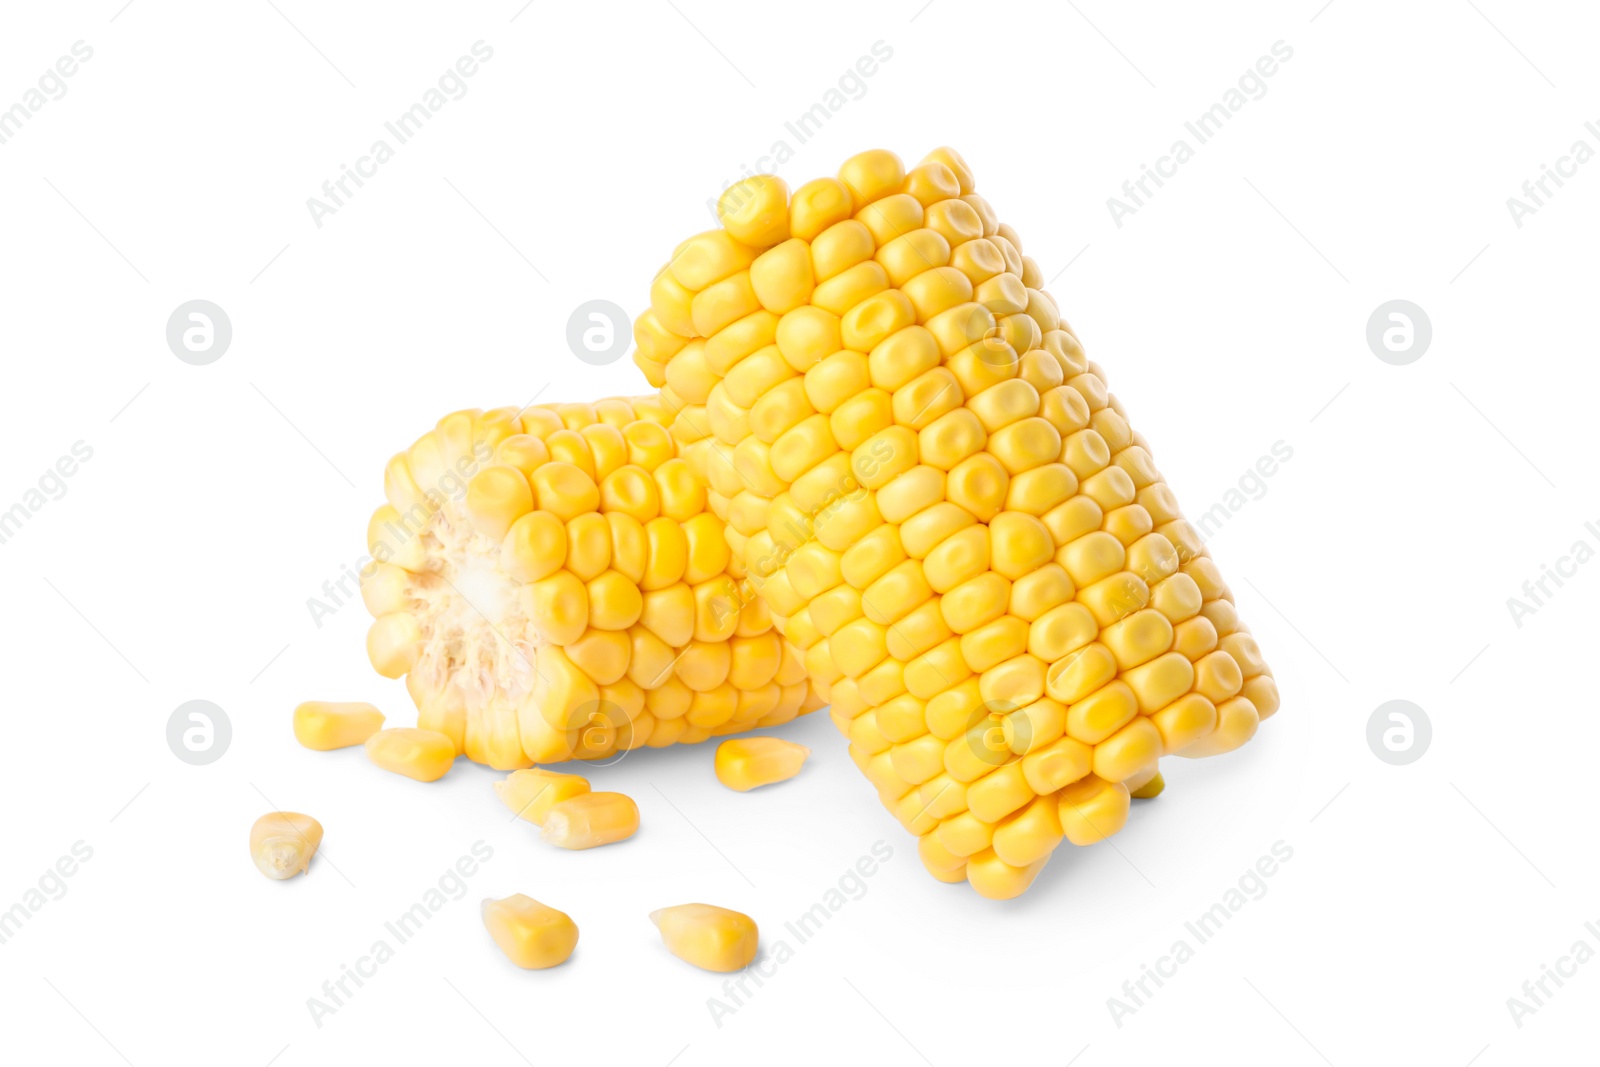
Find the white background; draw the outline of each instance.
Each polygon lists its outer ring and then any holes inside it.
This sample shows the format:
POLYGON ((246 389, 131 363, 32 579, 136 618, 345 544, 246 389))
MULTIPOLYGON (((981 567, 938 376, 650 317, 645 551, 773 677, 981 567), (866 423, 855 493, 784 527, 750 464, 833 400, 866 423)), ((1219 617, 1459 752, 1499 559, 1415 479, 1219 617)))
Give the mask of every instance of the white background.
POLYGON ((1505 202, 1600 119, 1592 9, 1495 1, 1013 5, 712 2, 367 4, 99 0, 8 8, 0 38, 0 107, 14 103, 79 39, 95 54, 0 151, 4 344, 0 510, 17 502, 80 439, 94 454, 0 551, 5 678, 0 909, 18 902, 80 840, 94 853, 0 951, 0 1056, 12 1064, 795 1063, 1151 1062, 1512 1064, 1590 1059, 1600 964, 1586 964, 1518 1027, 1505 1003, 1600 921, 1594 825, 1596 563, 1583 568, 1518 628, 1505 603, 1600 520, 1592 469, 1598 160, 1516 227, 1505 202), (1166 766, 1168 789, 1107 846, 1062 849, 1025 898, 999 905, 930 878, 821 713, 779 730, 816 750, 798 780, 745 796, 714 782, 711 745, 641 752, 592 777, 639 799, 644 828, 627 844, 571 855, 544 846, 492 796, 492 771, 463 763, 432 787, 377 772, 357 750, 319 755, 294 744, 289 713, 305 698, 375 701, 400 725, 414 714, 402 688, 368 669, 359 603, 315 625, 306 602, 359 557, 385 459, 451 409, 644 392, 631 362, 590 368, 566 348, 567 315, 595 297, 641 310, 652 274, 678 240, 709 225, 705 202, 781 138, 795 151, 779 171, 795 185, 872 146, 915 160, 944 142, 964 153, 1001 218, 1016 228, 1191 516, 1211 506, 1280 439, 1294 454, 1211 543, 1281 685, 1284 709, 1238 754, 1166 766), (745 909, 795 955, 719 1026, 706 1006, 723 982, 667 955, 645 913, 692 899, 745 909), (1294 57, 1145 207, 1116 227, 1105 203, 1281 39, 1294 57), (305 205, 480 39, 495 52, 455 99, 319 229, 305 205), (306 1005, 480 839, 494 850, 463 891, 319 1028, 306 1005), (523 891, 571 912, 583 932, 575 958, 549 973, 518 972, 480 927, 477 901, 523 891), (1106 1002, 1159 958, 1279 840, 1294 857, 1136 1013, 1114 1020, 1106 1002), (247 828, 271 805, 316 814, 328 835, 309 877, 271 884, 247 860, 247 828), (200 297, 226 309, 235 337, 214 365, 180 363, 163 337, 172 309, 200 297), (1402 297, 1431 316, 1433 345, 1409 367, 1380 363, 1364 340, 1372 309, 1402 297), (164 740, 172 709, 198 697, 231 716, 232 748, 209 767, 180 763, 164 740), (1396 697, 1426 709, 1434 741, 1417 763, 1389 767, 1366 746, 1368 715, 1396 697), (894 855, 811 942, 783 931, 880 840, 894 855), (893 55, 807 144, 784 129, 880 39, 893 55))

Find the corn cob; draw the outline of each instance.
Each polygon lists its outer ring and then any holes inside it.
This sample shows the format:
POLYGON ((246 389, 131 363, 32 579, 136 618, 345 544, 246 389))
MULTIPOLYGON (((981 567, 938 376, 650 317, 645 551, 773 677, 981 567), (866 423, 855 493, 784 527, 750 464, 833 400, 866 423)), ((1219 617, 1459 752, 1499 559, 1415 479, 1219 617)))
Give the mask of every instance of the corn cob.
POLYGON ((719 519, 705 511, 705 491, 670 433, 658 399, 455 412, 389 462, 384 483, 388 502, 374 513, 367 534, 373 563, 363 572, 363 599, 375 618, 366 642, 373 667, 389 678, 405 676, 421 729, 442 734, 471 759, 505 771, 569 759, 600 759, 644 745, 658 747, 782 723, 822 705, 808 688, 803 660, 774 629, 764 602, 740 587, 741 567, 732 559, 719 519))
POLYGON ((1088 845, 1122 827, 1132 792, 1154 795, 1160 755, 1215 755, 1243 744, 1279 705, 1275 685, 1222 577, 1156 469, 1149 450, 1060 312, 1016 234, 975 191, 971 171, 954 151, 939 148, 909 172, 892 152, 868 151, 793 192, 776 176, 755 176, 729 188, 717 206, 723 227, 685 240, 652 282, 649 309, 635 320, 636 362, 658 392, 673 438, 689 449, 745 577, 805 666, 862 772, 918 843, 925 866, 942 881, 968 880, 981 895, 1002 899, 1023 893, 1062 839, 1088 845))

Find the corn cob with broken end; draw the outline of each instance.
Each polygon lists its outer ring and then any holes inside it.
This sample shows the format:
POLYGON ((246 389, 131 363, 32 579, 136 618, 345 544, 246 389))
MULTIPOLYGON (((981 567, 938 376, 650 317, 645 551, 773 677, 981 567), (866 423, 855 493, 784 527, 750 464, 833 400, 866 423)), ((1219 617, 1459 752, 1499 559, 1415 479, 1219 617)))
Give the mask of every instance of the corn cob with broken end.
POLYGON ((1213 755, 1242 745, 1278 706, 1277 689, 1219 571, 1158 472, 1149 450, 1060 312, 1018 236, 975 191, 971 169, 954 151, 939 148, 909 172, 892 152, 868 151, 793 191, 778 177, 756 176, 727 189, 718 206, 723 227, 683 241, 651 284, 650 309, 635 320, 636 362, 659 393, 674 439, 716 444, 703 453, 708 506, 727 521, 726 539, 789 645, 801 650, 810 679, 882 801, 919 840, 919 856, 937 879, 970 882, 981 895, 1002 899, 1023 893, 1062 839, 1087 845, 1121 829, 1133 788, 1148 796, 1162 754, 1213 755))
POLYGON ((390 462, 385 480, 387 502, 368 525, 372 565, 363 573, 363 600, 376 619, 368 635, 369 658, 380 674, 405 678, 423 728, 442 733, 467 757, 504 771, 575 759, 605 759, 644 745, 658 747, 782 723, 821 704, 808 687, 802 658, 774 629, 766 605, 747 588, 717 516, 707 511, 702 474, 709 442, 696 448, 671 436, 659 399, 651 398, 453 413, 390 462))

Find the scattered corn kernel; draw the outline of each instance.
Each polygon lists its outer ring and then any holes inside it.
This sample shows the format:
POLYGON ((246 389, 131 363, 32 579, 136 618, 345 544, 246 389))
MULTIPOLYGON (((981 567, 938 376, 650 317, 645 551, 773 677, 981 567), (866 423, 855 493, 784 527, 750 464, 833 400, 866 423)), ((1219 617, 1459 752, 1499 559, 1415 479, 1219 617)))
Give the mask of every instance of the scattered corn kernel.
POLYGON ((715 774, 723 785, 740 792, 789 779, 797 775, 811 751, 807 746, 775 737, 749 737, 726 741, 719 745, 714 758, 715 774))
POLYGON ((542 827, 552 806, 569 798, 590 792, 590 783, 580 776, 535 768, 514 771, 504 779, 493 783, 494 790, 503 803, 518 817, 542 827))
POLYGON ((321 751, 327 751, 362 744, 382 727, 385 718, 373 705, 365 703, 340 703, 312 701, 300 704, 294 711, 294 730, 297 740, 306 748, 321 751))
POLYGON ((380 768, 424 782, 431 782, 445 776, 457 755, 454 743, 448 736, 431 730, 412 728, 392 728, 375 732, 364 744, 369 759, 380 768))
POLYGON ((624 794, 612 792, 583 792, 553 804, 544 815, 542 840, 565 849, 581 850, 626 840, 637 831, 639 824, 638 807, 632 799, 624 794))
POLYGON ((650 913, 650 919, 659 929, 664 943, 670 952, 696 967, 715 972, 729 972, 744 969, 755 957, 759 948, 759 933, 755 921, 745 914, 713 905, 694 903, 659 909, 650 913))
POLYGON ((523 894, 517 894, 498 900, 484 899, 481 909, 484 925, 499 948, 517 966, 526 969, 545 969, 564 963, 574 951, 579 935, 578 927, 568 915, 523 894))
POLYGON ((250 836, 250 852, 257 869, 269 879, 284 880, 306 871, 323 838, 323 828, 317 820, 309 816, 291 812, 272 812, 261 817, 252 825, 250 836))

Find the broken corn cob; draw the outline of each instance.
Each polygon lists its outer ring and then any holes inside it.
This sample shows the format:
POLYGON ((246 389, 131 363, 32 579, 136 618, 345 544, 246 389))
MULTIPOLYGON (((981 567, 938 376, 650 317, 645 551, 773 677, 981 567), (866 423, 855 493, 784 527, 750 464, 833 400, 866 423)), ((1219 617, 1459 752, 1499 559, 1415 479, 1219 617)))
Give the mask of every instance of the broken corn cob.
POLYGON ((500 900, 484 899, 481 908, 484 925, 499 948, 514 964, 525 969, 544 969, 564 963, 572 954, 578 939, 578 927, 568 915, 523 894, 517 894, 500 900))
POLYGON ((650 919, 659 929, 663 942, 671 953, 699 968, 716 972, 728 972, 742 969, 753 960, 759 950, 759 933, 755 921, 745 914, 712 905, 694 903, 659 909, 650 913, 650 919))
POLYGON ((340 703, 313 701, 300 704, 295 708, 293 721, 296 738, 305 747, 322 752, 362 744, 373 734, 382 728, 385 718, 373 705, 365 703, 340 703))
POLYGON ((714 760, 715 773, 721 783, 731 789, 742 792, 792 778, 799 773, 810 752, 808 747, 776 737, 749 737, 725 741, 718 746, 714 760))
POLYGON ((291 812, 272 812, 261 817, 253 824, 250 835, 250 852, 257 869, 269 879, 284 880, 306 871, 323 838, 323 828, 317 820, 309 816, 291 812))
POLYGON ((636 363, 656 388, 673 438, 696 450, 694 466, 741 570, 804 665, 861 770, 919 845, 924 864, 941 881, 967 880, 986 898, 1023 893, 1059 843, 1100 841, 1124 824, 1132 787, 1147 795, 1162 754, 1212 755, 1241 746, 1278 707, 1278 692, 1255 641, 1238 617, 1229 588, 1156 467, 1150 451, 1061 313, 1017 235, 975 191, 970 167, 944 147, 908 171, 892 152, 868 151, 793 191, 776 176, 755 176, 727 189, 718 206, 723 227, 685 240, 652 282, 649 309, 635 320, 636 363))
POLYGON ((375 619, 368 636, 369 658, 385 677, 405 677, 422 727, 444 734, 469 758, 504 771, 575 759, 602 759, 645 745, 657 747, 782 723, 822 705, 807 684, 805 662, 774 628, 766 605, 743 581, 742 561, 731 553, 721 518, 707 510, 703 473, 709 441, 698 448, 673 436, 659 398, 453 413, 390 462, 384 483, 389 502, 374 513, 368 532, 372 564, 363 574, 362 597, 375 619))

